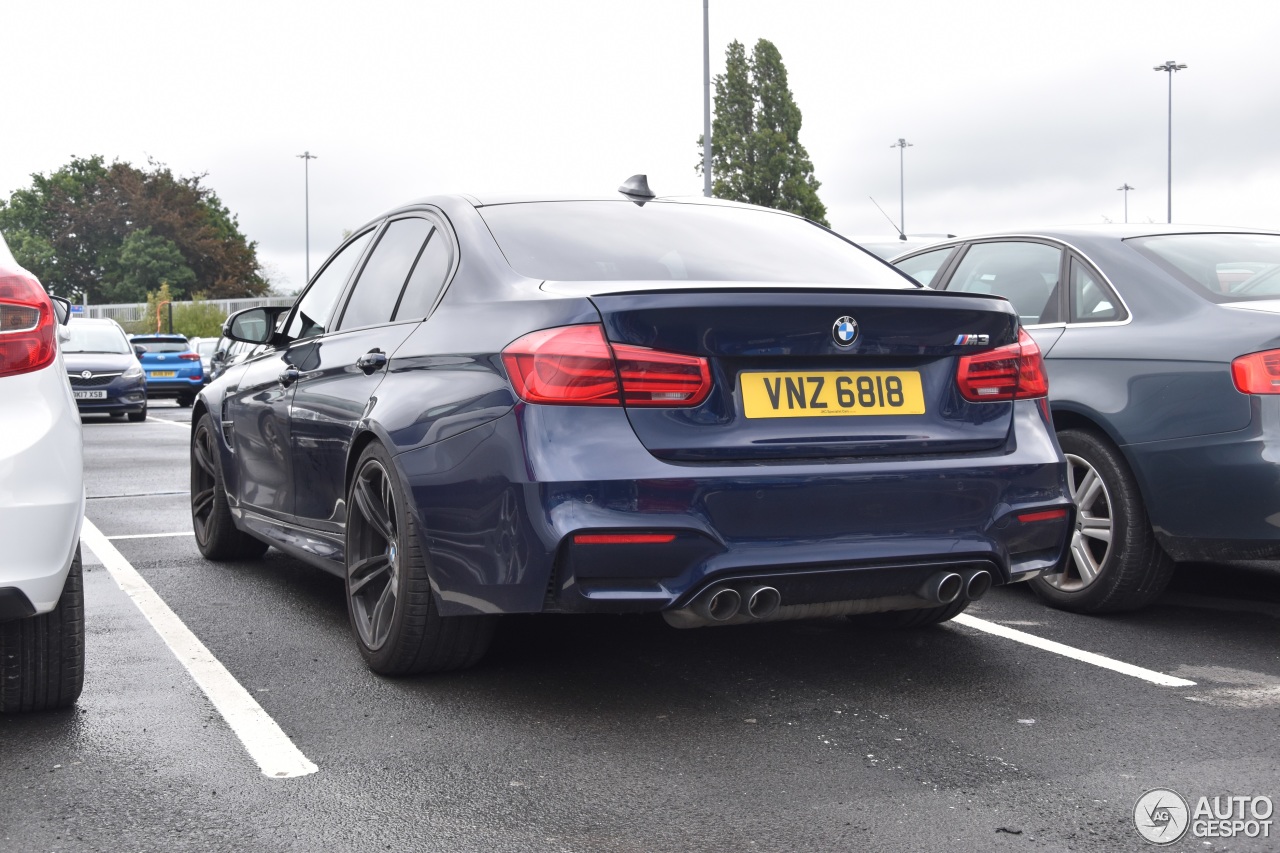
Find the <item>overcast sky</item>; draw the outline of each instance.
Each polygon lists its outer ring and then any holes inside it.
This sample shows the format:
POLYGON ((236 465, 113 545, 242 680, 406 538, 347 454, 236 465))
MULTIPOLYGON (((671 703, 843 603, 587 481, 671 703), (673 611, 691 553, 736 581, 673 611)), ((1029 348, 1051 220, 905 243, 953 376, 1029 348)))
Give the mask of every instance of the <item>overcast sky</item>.
MULTIPOLYGON (((9 1, 2 11, 6 73, 0 190, 3 197, 77 156, 99 155, 144 166, 149 156, 184 174, 200 173, 230 208, 277 284, 288 291, 304 283, 304 151, 319 155, 309 164, 312 270, 343 234, 393 205, 436 192, 530 191, 610 193, 632 173, 646 173, 659 195, 701 194, 697 140, 702 128, 702 0, 485 0, 340 3, 221 0, 217 3, 9 1)), ((1273 0, 1137 0, 889 2, 710 0, 711 73, 721 72, 727 43, 768 38, 781 50, 830 223, 845 235, 891 237, 896 233, 869 199, 899 218, 899 137, 913 144, 905 152, 905 220, 908 233, 963 233, 1036 224, 1121 222, 1127 181, 1130 221, 1165 221, 1168 74, 1152 70, 1169 58, 1190 66, 1173 79, 1173 220, 1280 228, 1280 76, 1274 57, 1280 26, 1280 3, 1273 0)))

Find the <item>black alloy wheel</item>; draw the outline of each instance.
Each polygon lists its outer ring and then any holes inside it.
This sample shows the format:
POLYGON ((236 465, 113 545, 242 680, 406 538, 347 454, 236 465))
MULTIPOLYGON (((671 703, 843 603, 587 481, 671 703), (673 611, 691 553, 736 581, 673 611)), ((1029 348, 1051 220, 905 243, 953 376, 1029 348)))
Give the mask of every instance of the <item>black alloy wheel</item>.
POLYGON ((218 458, 217 437, 212 416, 206 411, 200 417, 192 436, 190 452, 190 493, 193 530, 198 548, 206 558, 216 561, 259 558, 267 549, 267 544, 237 529, 231 515, 218 458))
POLYGON ((439 616, 428 575, 428 558, 420 545, 412 517, 389 454, 377 443, 367 446, 358 461, 349 492, 346 558, 348 614, 362 655, 371 669, 386 676, 461 669, 476 664, 488 646, 493 632, 493 616, 439 616))

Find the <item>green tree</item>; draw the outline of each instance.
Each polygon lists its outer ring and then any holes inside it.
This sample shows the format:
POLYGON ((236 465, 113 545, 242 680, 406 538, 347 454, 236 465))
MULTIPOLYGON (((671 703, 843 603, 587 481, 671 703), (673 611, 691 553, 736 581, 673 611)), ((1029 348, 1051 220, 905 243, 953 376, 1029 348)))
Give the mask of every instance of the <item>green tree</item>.
POLYGON ((205 300, 202 294, 194 294, 191 303, 175 306, 174 311, 174 330, 189 337, 218 337, 221 333, 222 326, 228 315, 216 305, 205 300))
POLYGON ((198 291, 216 299, 260 295, 268 289, 256 257, 256 245, 240 232, 237 221, 213 190, 203 185, 204 175, 177 178, 167 166, 151 161, 145 169, 95 156, 75 159, 50 175, 34 174, 32 187, 15 191, 7 201, 0 199, 0 227, 19 261, 36 273, 52 292, 75 299, 87 296, 92 302, 135 301, 161 281, 168 281, 178 300, 198 291))
POLYGON ((127 332, 131 334, 153 334, 159 332, 169 333, 169 306, 165 303, 171 303, 174 298, 168 283, 162 282, 158 290, 145 294, 146 307, 142 316, 139 320, 123 324, 127 332))
MULTIPOLYGON (((802 117, 787 83, 786 70, 780 53, 773 43, 760 38, 748 59, 743 45, 735 40, 727 47, 725 72, 715 77, 715 112, 712 127, 712 186, 715 197, 746 202, 795 213, 827 226, 826 209, 817 195, 820 184, 813 175, 813 165, 799 139, 802 117)), ((696 171, 701 175, 706 166, 700 156, 696 171)))

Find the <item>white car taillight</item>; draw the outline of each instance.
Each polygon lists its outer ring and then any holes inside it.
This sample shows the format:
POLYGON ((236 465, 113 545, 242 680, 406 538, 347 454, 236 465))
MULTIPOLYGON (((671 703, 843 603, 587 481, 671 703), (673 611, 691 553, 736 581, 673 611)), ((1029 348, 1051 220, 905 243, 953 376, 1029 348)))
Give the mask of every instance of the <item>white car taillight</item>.
POLYGON ((26 275, 14 271, 0 270, 0 377, 32 372, 50 364, 56 356, 56 322, 52 303, 38 282, 26 275))

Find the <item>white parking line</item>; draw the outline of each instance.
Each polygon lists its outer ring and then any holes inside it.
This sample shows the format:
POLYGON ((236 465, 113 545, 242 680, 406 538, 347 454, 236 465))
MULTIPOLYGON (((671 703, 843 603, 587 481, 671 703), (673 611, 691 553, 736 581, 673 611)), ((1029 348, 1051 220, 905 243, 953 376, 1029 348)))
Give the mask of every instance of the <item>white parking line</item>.
POLYGON ((190 422, 176 421, 155 417, 148 416, 145 422, 150 423, 164 423, 186 428, 190 428, 190 422))
POLYGON ((163 533, 132 534, 108 536, 104 538, 110 540, 124 540, 154 538, 178 537, 183 536, 194 536, 193 531, 179 531, 181 532, 163 533))
POLYGON ((971 628, 1019 642, 1089 664, 1144 680, 1158 685, 1172 687, 1184 687, 1195 686, 1196 682, 1164 674, 1046 639, 966 614, 961 614, 951 621, 971 628))
POLYGON ((264 775, 274 778, 287 778, 307 775, 317 771, 318 767, 303 755, 278 725, 185 625, 133 567, 89 519, 84 518, 81 539, 102 562, 122 590, 130 597, 180 661, 241 741, 264 775))

